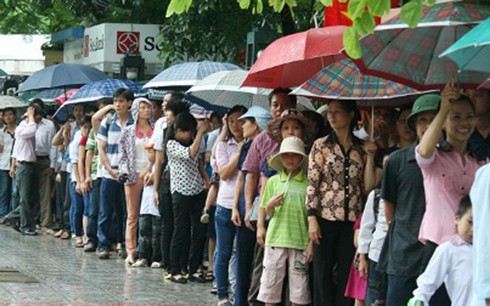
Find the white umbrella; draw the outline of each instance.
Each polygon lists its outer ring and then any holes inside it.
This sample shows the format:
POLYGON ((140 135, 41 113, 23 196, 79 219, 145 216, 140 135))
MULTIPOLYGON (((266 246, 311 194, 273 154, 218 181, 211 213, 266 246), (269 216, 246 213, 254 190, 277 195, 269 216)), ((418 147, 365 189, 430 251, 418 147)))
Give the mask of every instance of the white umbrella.
MULTIPOLYGON (((266 88, 240 86, 247 75, 247 71, 243 70, 234 70, 232 71, 222 71, 212 74, 205 78, 189 89, 186 93, 205 101, 211 104, 229 108, 235 105, 241 105, 248 107, 255 105, 261 106, 267 109, 269 108, 268 96, 272 89, 266 88)), ((308 99, 298 97, 298 104, 299 110, 314 110, 314 107, 308 99)))
POLYGON ((0 95, 0 109, 11 108, 21 108, 26 107, 29 105, 21 99, 17 97, 13 96, 5 95, 0 95))

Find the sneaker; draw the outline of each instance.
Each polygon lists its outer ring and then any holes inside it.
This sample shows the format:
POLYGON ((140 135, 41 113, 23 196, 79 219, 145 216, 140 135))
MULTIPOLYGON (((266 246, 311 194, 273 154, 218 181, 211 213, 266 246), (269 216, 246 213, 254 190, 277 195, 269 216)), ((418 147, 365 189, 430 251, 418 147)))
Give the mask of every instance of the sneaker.
POLYGON ((161 263, 159 262, 152 262, 151 267, 153 269, 158 269, 162 267, 161 263))
POLYGON ((88 242, 90 243, 85 244, 83 249, 85 253, 86 252, 95 252, 96 250, 96 245, 94 243, 88 242))
POLYGON ((99 249, 98 254, 99 259, 109 259, 110 255, 108 250, 106 249, 99 249))
POLYGON ((204 224, 208 224, 209 222, 209 215, 208 210, 204 209, 206 210, 203 210, 200 220, 201 223, 204 224))
POLYGON ((147 259, 140 259, 135 262, 135 263, 130 266, 133 267, 146 267, 148 266, 148 262, 147 259))

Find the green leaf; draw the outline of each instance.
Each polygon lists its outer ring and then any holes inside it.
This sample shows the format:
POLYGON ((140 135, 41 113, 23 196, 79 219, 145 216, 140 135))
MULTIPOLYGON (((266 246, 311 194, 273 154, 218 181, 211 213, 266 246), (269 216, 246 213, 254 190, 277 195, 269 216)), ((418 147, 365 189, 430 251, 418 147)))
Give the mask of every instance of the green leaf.
POLYGON ((250 5, 251 1, 249 0, 238 0, 239 5, 241 9, 248 9, 250 5))
POLYGON ((360 21, 362 24, 363 29, 369 34, 370 34, 374 33, 374 29, 376 25, 375 22, 373 15, 368 11, 364 11, 360 19, 360 21))
POLYGON ((350 27, 344 31, 343 36, 343 42, 345 50, 348 56, 354 59, 359 59, 362 55, 362 51, 360 43, 358 37, 357 33, 354 28, 350 27))
POLYGON ((285 0, 285 3, 291 8, 296 7, 297 5, 297 4, 296 0, 285 0))
POLYGON ((261 0, 257 0, 256 5, 256 10, 258 14, 262 14, 263 10, 263 1, 261 0))
POLYGON ((365 10, 367 2, 367 0, 349 0, 348 7, 348 11, 350 15, 354 19, 360 17, 365 10))
POLYGON ((431 6, 437 3, 435 2, 438 0, 428 0, 427 3, 427 4, 431 6))
POLYGON ((325 6, 332 6, 333 4, 333 0, 320 0, 320 3, 324 5, 325 6))
POLYGON ((400 19, 407 24, 411 28, 415 28, 417 25, 422 15, 423 8, 421 3, 420 3, 416 1, 412 1, 407 3, 402 6, 400 15, 400 19))
POLYGON ((341 3, 345 3, 349 0, 338 0, 340 4, 341 3))
POLYGON ((192 0, 171 0, 167 9, 166 16, 167 18, 173 15, 174 13, 178 15, 188 11, 192 4, 192 0))
POLYGON ((361 18, 357 17, 353 22, 352 26, 356 32, 359 36, 363 36, 367 34, 367 31, 365 30, 361 20, 361 18))
POLYGON ((380 17, 389 12, 391 8, 391 4, 390 0, 368 0, 368 1, 367 5, 370 12, 375 16, 380 17))
POLYGON ((281 12, 284 7, 285 3, 285 0, 269 0, 269 4, 272 8, 273 7, 274 12, 281 12))

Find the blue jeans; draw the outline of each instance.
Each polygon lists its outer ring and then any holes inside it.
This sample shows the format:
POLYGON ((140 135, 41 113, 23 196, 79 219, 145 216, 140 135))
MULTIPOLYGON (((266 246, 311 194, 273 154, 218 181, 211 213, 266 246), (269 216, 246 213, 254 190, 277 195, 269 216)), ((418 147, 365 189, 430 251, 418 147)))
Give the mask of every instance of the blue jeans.
POLYGON ((368 279, 368 283, 365 301, 365 305, 371 305, 377 300, 381 301, 385 301, 386 297, 386 274, 382 272, 377 271, 377 263, 369 258, 368 279))
POLYGON ((387 288, 386 305, 406 305, 409 299, 413 296, 413 292, 417 287, 416 281, 417 277, 410 277, 400 276, 389 274, 387 276, 387 288))
POLYGON ((100 198, 100 186, 101 180, 97 179, 92 181, 92 187, 89 192, 87 196, 88 196, 88 203, 85 213, 88 221, 87 226, 87 233, 88 242, 97 245, 98 241, 97 237, 99 208, 100 198))
POLYGON ((71 215, 71 220, 72 227, 76 236, 79 237, 83 236, 82 220, 83 216, 84 206, 84 199, 82 195, 76 192, 76 182, 72 181, 70 186, 71 202, 71 207, 70 211, 71 215))
POLYGON ((99 248, 108 250, 114 243, 122 243, 124 240, 124 215, 126 204, 123 184, 118 183, 117 181, 112 179, 102 178, 100 189, 100 205, 98 222, 99 228, 98 236, 99 240, 99 248))
POLYGON ((248 293, 250 288, 253 265, 254 253, 254 249, 256 242, 256 234, 245 226, 244 218, 245 216, 245 203, 242 192, 240 199, 239 206, 240 214, 242 225, 241 227, 237 227, 236 238, 236 273, 235 306, 248 306, 248 293))
POLYGON ((0 170, 0 218, 5 216, 13 209, 14 203, 14 196, 13 188, 12 179, 9 175, 9 170, 0 170))
POLYGON ((230 259, 231 259, 236 228, 231 220, 231 210, 223 207, 218 204, 215 215, 216 234, 217 238, 216 255, 214 266, 214 272, 216 277, 217 283, 218 297, 220 300, 224 299, 228 299, 228 287, 229 275, 228 270, 230 259))

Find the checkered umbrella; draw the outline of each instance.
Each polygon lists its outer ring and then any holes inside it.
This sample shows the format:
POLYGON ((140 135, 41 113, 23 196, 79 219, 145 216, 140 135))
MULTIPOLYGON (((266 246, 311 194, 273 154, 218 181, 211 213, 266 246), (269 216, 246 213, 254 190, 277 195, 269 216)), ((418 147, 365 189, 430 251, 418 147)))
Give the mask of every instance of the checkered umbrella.
MULTIPOLYGON (((417 28, 411 29, 401 24, 397 17, 377 27, 374 34, 365 36, 360 40, 363 54, 362 58, 354 61, 362 73, 376 76, 404 84, 419 90, 442 89, 451 75, 455 75, 458 71, 458 67, 451 61, 445 58, 439 58, 440 54, 466 33, 476 24, 490 16, 490 7, 481 5, 459 2, 446 2, 425 8, 422 18, 417 28)), ((465 88, 474 88, 486 78, 483 74, 471 72, 461 72, 456 75, 456 80, 459 86, 465 88)))
POLYGON ((401 84, 388 80, 372 76, 362 75, 356 65, 348 59, 333 63, 319 72, 312 78, 293 91, 294 94, 316 98, 333 99, 366 100, 374 100, 389 99, 411 95, 420 94, 417 90, 401 84))
POLYGON ((236 70, 241 68, 231 63, 204 61, 200 62, 188 62, 174 65, 166 69, 156 76, 143 86, 145 88, 185 88, 187 89, 209 75, 219 71, 228 70, 236 70))
POLYGON ((131 89, 136 96, 142 96, 146 94, 146 90, 142 88, 142 86, 130 80, 110 79, 106 80, 91 82, 83 86, 69 99, 63 105, 71 105, 83 102, 94 102, 100 99, 105 98, 111 98, 115 90, 119 88, 126 88, 131 89))

